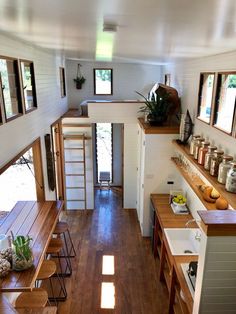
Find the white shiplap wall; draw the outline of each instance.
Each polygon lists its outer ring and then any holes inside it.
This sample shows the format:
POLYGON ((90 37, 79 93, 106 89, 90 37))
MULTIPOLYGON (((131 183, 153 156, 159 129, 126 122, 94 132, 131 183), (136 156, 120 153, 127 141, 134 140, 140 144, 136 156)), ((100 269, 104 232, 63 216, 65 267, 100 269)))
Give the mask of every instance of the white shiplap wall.
POLYGON ((40 136, 41 138, 42 152, 44 172, 45 190, 47 199, 55 199, 55 193, 49 190, 47 181, 45 157, 44 142, 44 136, 46 133, 50 133, 50 125, 64 113, 67 111, 67 98, 61 98, 60 94, 59 75, 59 67, 64 65, 64 59, 62 56, 53 54, 12 38, 7 37, 3 34, 0 34, 0 55, 32 60, 34 63, 38 109, 1 126, 0 127, 0 141, 1 145, 0 154, 0 167, 12 158, 35 139, 40 136))
POLYGON ((194 132, 202 135, 216 145, 224 150, 228 154, 232 154, 236 159, 236 139, 196 119, 195 118, 197 110, 198 94, 200 72, 205 72, 236 71, 236 51, 232 52, 208 57, 185 61, 173 64, 165 68, 164 73, 171 73, 171 85, 177 89, 181 98, 183 112, 189 109, 191 116, 194 117, 195 122, 194 132))

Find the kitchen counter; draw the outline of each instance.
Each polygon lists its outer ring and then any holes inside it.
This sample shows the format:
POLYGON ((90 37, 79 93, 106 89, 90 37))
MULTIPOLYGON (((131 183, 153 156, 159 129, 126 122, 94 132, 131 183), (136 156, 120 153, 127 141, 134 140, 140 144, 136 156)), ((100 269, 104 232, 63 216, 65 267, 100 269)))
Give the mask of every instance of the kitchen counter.
MULTIPOLYGON (((156 217, 154 231, 154 256, 159 256, 160 260, 160 270, 159 277, 161 281, 165 281, 170 295, 169 300, 170 300, 169 309, 176 313, 192 313, 193 303, 193 299, 184 276, 181 266, 182 263, 188 263, 198 260, 198 256, 194 255, 173 256, 170 251, 167 240, 164 233, 164 228, 184 228, 187 221, 193 218, 191 214, 183 215, 178 215, 174 214, 169 203, 169 194, 151 194, 151 201, 155 211, 156 217), (182 299, 180 295, 180 289, 185 296, 185 303, 182 299), (175 301, 177 297, 178 302, 175 301)), ((194 222, 189 225, 190 228, 196 228, 199 226, 194 222)))

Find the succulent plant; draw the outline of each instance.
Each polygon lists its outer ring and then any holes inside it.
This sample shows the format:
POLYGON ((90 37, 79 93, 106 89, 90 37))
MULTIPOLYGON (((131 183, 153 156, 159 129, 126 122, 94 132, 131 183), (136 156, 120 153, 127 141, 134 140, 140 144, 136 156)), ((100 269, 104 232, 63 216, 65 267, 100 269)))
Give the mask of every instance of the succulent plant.
POLYGON ((13 241, 14 249, 14 253, 17 257, 26 259, 28 261, 32 256, 32 252, 30 246, 30 241, 33 239, 28 236, 17 236, 13 241))

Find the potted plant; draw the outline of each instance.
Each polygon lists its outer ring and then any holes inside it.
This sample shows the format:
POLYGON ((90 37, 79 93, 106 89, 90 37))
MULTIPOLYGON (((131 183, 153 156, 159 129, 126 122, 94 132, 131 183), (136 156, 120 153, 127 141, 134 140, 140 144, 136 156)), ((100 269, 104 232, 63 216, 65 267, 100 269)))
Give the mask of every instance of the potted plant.
POLYGON ((30 245, 31 240, 33 239, 28 236, 20 236, 20 235, 15 238, 13 236, 12 247, 13 251, 12 255, 12 259, 13 269, 17 271, 21 271, 27 269, 33 265, 33 256, 32 251, 30 245))
POLYGON ((77 89, 81 89, 82 88, 82 84, 85 83, 86 80, 84 76, 82 75, 81 74, 80 69, 81 65, 79 64, 78 63, 77 71, 77 75, 75 79, 74 80, 75 84, 76 82, 76 87, 77 89))
POLYGON ((152 95, 150 99, 146 98, 145 96, 140 93, 136 91, 136 93, 142 97, 145 101, 145 105, 140 108, 139 112, 143 112, 143 113, 147 114, 147 119, 151 126, 152 125, 162 125, 167 120, 169 111, 171 107, 171 103, 169 99, 169 93, 165 92, 159 92, 157 91, 153 94, 152 95))

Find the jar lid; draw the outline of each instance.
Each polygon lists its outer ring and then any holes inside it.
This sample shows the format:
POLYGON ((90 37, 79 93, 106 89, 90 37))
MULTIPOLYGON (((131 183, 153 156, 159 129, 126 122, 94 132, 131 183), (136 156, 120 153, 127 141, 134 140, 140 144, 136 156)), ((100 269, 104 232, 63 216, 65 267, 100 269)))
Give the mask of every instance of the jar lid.
POLYGON ((233 159, 233 157, 229 155, 223 155, 223 158, 222 156, 223 160, 228 161, 232 161, 233 159))
POLYGON ((200 144, 206 140, 203 138, 198 138, 196 139, 199 144, 200 144))
POLYGON ((206 141, 205 141, 201 143, 203 147, 206 147, 210 145, 210 142, 206 141))
POLYGON ((231 169, 236 169, 236 161, 232 161, 234 162, 231 162, 231 169))
POLYGON ((214 153, 217 155, 223 155, 224 153, 224 151, 222 150, 216 150, 214 153))
POLYGON ((212 152, 218 149, 217 148, 216 146, 215 146, 208 146, 208 152, 212 152))

